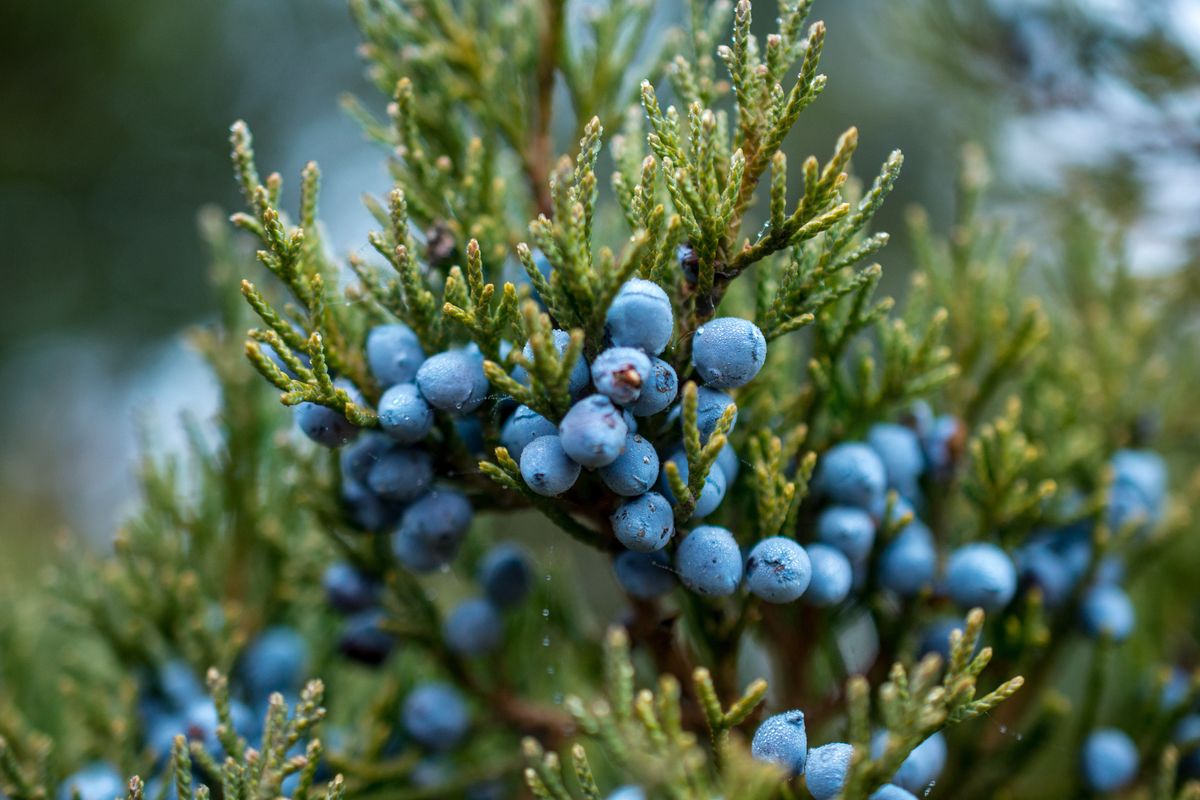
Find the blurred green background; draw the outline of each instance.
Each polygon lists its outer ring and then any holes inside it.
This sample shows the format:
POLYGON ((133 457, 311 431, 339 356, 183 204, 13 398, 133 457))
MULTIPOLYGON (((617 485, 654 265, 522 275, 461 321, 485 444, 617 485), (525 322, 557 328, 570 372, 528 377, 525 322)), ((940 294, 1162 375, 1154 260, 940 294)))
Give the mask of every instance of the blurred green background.
MULTIPOLYGON (((0 296, 0 373, 6 404, 0 427, 0 536, 8 568, 20 569, 61 530, 103 541, 133 500, 138 430, 162 448, 180 440, 176 418, 183 409, 210 414, 214 389, 179 334, 214 310, 195 224, 196 209, 209 202, 228 209, 239 203, 226 161, 228 124, 242 117, 254 128, 260 163, 292 179, 308 159, 320 161, 325 177, 322 210, 337 251, 362 250, 369 224, 359 196, 388 188, 382 157, 338 108, 338 94, 349 90, 382 107, 362 78, 353 26, 341 0, 271 0, 8 3, 0 14, 0 223, 3 227, 5 287, 0 296)), ((830 31, 822 68, 832 79, 791 145, 799 156, 823 150, 849 124, 861 128, 858 162, 867 173, 897 146, 907 154, 905 171, 880 225, 896 234, 883 259, 895 289, 907 261, 902 218, 904 207, 919 202, 943 223, 951 209, 957 148, 969 138, 989 144, 1002 180, 998 197, 1107 208, 1136 232, 1129 255, 1141 269, 1168 269, 1189 257, 1199 214, 1200 3, 1190 0, 1137 3, 1132 0, 924 0, 895 5, 872 0, 818 0, 814 16, 826 20, 830 31)), ((764 24, 773 14, 759 2, 755 17, 764 24)), ((658 18, 680 18, 667 3, 658 18)))

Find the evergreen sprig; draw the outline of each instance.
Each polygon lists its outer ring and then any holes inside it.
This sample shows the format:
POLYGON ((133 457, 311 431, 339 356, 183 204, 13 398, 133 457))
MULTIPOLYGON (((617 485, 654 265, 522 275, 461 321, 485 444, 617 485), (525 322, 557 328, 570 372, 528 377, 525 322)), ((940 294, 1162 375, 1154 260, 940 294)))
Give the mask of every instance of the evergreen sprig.
MULTIPOLYGON (((1145 280, 1107 252, 1086 220, 1068 219, 1058 252, 1011 245, 1011 230, 979 211, 987 175, 978 153, 967 151, 954 229, 939 238, 918 211, 910 219, 917 271, 901 306, 879 294, 886 233, 871 228, 904 163, 896 151, 865 187, 852 177, 858 130, 846 130, 823 159, 806 157, 791 182, 783 142, 827 84, 818 69, 827 30, 808 20, 812 0, 783 0, 772 33, 756 35, 750 2, 688 2, 688 31, 658 36, 645 0, 612 0, 575 25, 565 0, 351 0, 371 78, 391 101, 382 119, 347 101, 369 136, 387 147, 393 184, 385 199, 364 199, 379 228, 368 237, 373 254, 344 259, 357 281, 344 292, 318 218, 319 168, 304 167, 295 216, 281 208, 282 178, 260 175, 247 126, 232 126, 232 163, 247 209, 231 219, 253 244, 267 281, 236 283, 246 257, 206 218, 220 246, 221 323, 195 336, 221 384, 221 427, 215 444, 192 421, 187 455, 142 464, 142 507, 117 537, 113 558, 70 558, 52 581, 55 630, 82 644, 56 677, 54 710, 39 709, 39 679, 12 680, 15 662, 30 672, 25 618, 0 622, 0 791, 13 800, 45 800, 69 766, 100 755, 126 769, 147 763, 137 680, 179 657, 198 675, 208 668, 221 754, 178 738, 171 766, 178 798, 256 798, 293 797, 427 797, 466 792, 478 779, 517 775, 515 740, 524 738, 525 784, 539 799, 599 798, 617 777, 662 798, 792 798, 798 790, 777 767, 753 760, 745 742, 766 705, 805 709, 814 733, 844 728, 855 752, 842 800, 868 798, 930 734, 987 715, 1023 733, 1015 745, 967 727, 943 783, 963 797, 1009 793, 1039 748, 1082 737, 1110 713, 1112 637, 1082 642, 1077 620, 1111 555, 1124 556, 1131 579, 1184 537, 1200 483, 1177 492, 1152 533, 1141 516, 1110 527, 1113 452, 1154 438, 1145 408, 1164 408, 1163 452, 1181 462, 1195 442, 1193 375, 1171 380, 1169 365, 1195 362, 1195 273, 1145 280), (833 444, 862 438, 881 421, 912 426, 919 461, 940 460, 903 499, 896 486, 868 513, 876 536, 870 557, 854 565, 856 590, 832 609, 806 603, 773 604, 739 590, 731 597, 628 591, 623 624, 600 635, 595 581, 560 580, 557 561, 537 566, 529 613, 504 611, 504 636, 485 662, 449 643, 450 602, 478 593, 485 544, 526 519, 496 521, 493 514, 537 512, 602 558, 624 557, 609 520, 620 502, 589 473, 562 499, 534 493, 499 434, 504 413, 520 403, 557 425, 572 406, 572 372, 609 344, 606 319, 619 289, 635 275, 662 287, 675 310, 674 337, 662 354, 682 386, 677 406, 635 422, 656 450, 681 444, 687 466, 663 464, 677 529, 652 566, 668 566, 719 455, 747 466, 716 518, 746 548, 772 536, 813 541, 830 487, 808 492, 819 461, 833 444), (251 384, 244 358, 293 405, 316 402, 372 429, 380 392, 363 355, 368 328, 398 321, 413 329, 426 354, 477 347, 491 390, 474 418, 437 412, 427 448, 441 490, 461 492, 479 517, 454 569, 423 576, 405 568, 390 530, 363 531, 344 508, 353 465, 292 445, 277 406, 251 384), (882 558, 920 517, 936 550, 995 539, 1009 555, 1068 525, 1088 526, 1086 561, 1065 597, 1026 587, 987 623, 978 609, 949 638, 949 659, 916 656, 917 630, 950 602, 927 586, 903 597, 880 580, 882 558), (302 628, 351 732, 347 745, 329 753, 313 734, 323 718, 321 683, 310 683, 293 709, 271 697, 263 738, 252 747, 234 726, 235 676, 250 638, 282 620, 302 628), (770 345, 764 368, 702 437, 691 338, 717 313, 752 317, 770 345), (403 697, 424 679, 450 681, 463 696, 474 726, 444 785, 419 787, 420 753, 393 753, 403 697), (380 630, 399 644, 386 667, 368 675, 336 658, 319 576, 335 556, 379 582, 380 630), (1066 261, 1059 284, 1032 302, 1034 254, 1066 261), (1087 676, 1065 696, 1050 679, 1074 650, 1087 656, 1087 676), (764 648, 778 665, 770 683, 738 674, 764 648), (880 647, 870 664, 849 651, 872 630, 880 647), (603 195, 606 130, 611 136, 613 200, 603 195), (345 775, 317 786, 319 760, 345 775)), ((1197 699, 1195 680, 1177 709, 1160 708, 1164 683, 1120 708, 1141 745, 1142 780, 1160 798, 1197 794, 1179 774, 1193 744, 1170 739, 1197 699)), ((1150 629, 1186 628, 1176 603, 1158 602, 1150 629)), ((148 790, 134 778, 128 796, 141 800, 148 790)))
MULTIPOLYGON (((566 707, 575 718, 581 733, 603 750, 606 757, 619 763, 639 784, 673 798, 696 800, 718 796, 723 790, 734 790, 740 798, 769 798, 778 780, 778 772, 768 765, 752 763, 745 752, 725 745, 726 757, 738 764, 728 772, 739 776, 740 784, 733 786, 713 771, 693 732, 684 728, 680 684, 673 676, 665 675, 658 680, 657 691, 635 688, 627 634, 622 628, 612 628, 605 637, 605 661, 606 691, 604 697, 589 703, 575 696, 566 699, 566 707)), ((563 782, 559 758, 553 753, 545 753, 535 743, 527 741, 525 747, 531 764, 524 776, 535 797, 568 800, 575 797, 563 782)), ((728 730, 741 722, 761 700, 766 684, 756 683, 726 712, 713 694, 706 694, 714 742, 726 743, 728 730)), ((584 748, 578 745, 572 748, 572 762, 576 780, 585 788, 582 797, 590 797, 587 791, 591 771, 584 748)), ((698 671, 694 678, 702 693, 712 687, 705 671, 698 671)))
MULTIPOLYGON (((310 796, 316 771, 323 753, 323 746, 315 734, 326 710, 321 706, 324 688, 320 681, 313 681, 306 685, 297 702, 291 707, 278 692, 270 698, 260 746, 252 747, 234 733, 234 722, 229 705, 228 686, 224 677, 213 669, 208 678, 219 720, 216 732, 226 756, 222 763, 199 741, 189 742, 182 734, 175 738, 171 758, 171 768, 176 796, 190 800, 200 800, 213 795, 215 786, 219 791, 219 796, 268 800, 283 796, 283 781, 294 775, 299 779, 289 793, 294 799, 305 800, 310 796), (289 755, 293 746, 307 741, 303 755, 289 755), (203 782, 197 784, 193 776, 197 767, 211 784, 203 782)), ((340 775, 329 782, 323 794, 325 800, 341 800, 346 792, 340 775)))
POLYGON ((691 518, 712 466, 724 447, 737 416, 737 406, 731 403, 725 408, 707 439, 702 439, 698 424, 698 390, 694 381, 684 385, 681 394, 681 414, 684 449, 688 465, 688 475, 685 481, 677 464, 672 461, 664 465, 666 478, 676 500, 674 511, 676 521, 682 523, 691 518))
POLYGON ((977 699, 977 680, 992 658, 990 646, 976 650, 984 620, 982 609, 974 609, 967 616, 965 628, 953 630, 950 635, 950 657, 945 666, 937 654, 929 654, 910 670, 900 663, 893 664, 886 682, 881 685, 877 694, 878 713, 887 730, 886 744, 879 758, 871 758, 871 696, 869 684, 863 677, 852 678, 847 687, 849 740, 855 749, 845 787, 840 795, 843 800, 862 800, 890 778, 916 746, 946 725, 960 723, 990 711, 1016 693, 1025 683, 1021 675, 1010 679, 977 699))

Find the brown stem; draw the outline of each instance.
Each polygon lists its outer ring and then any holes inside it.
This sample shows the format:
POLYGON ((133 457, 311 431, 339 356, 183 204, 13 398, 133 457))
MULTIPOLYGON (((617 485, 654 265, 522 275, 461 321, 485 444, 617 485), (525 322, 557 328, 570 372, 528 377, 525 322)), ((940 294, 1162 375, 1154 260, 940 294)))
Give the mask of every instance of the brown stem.
POLYGON ((540 34, 539 48, 540 54, 535 76, 536 86, 536 103, 533 135, 528 147, 522 155, 526 175, 539 212, 549 217, 553 211, 553 200, 549 185, 550 165, 553 159, 553 143, 551 129, 553 114, 553 94, 558 57, 562 46, 564 18, 564 0, 545 0, 546 23, 540 34))
POLYGON ((670 674, 678 680, 681 688, 681 704, 685 726, 690 730, 699 731, 706 729, 706 718, 695 694, 692 677, 695 667, 691 654, 680 640, 677 631, 679 614, 665 614, 657 601, 631 598, 632 613, 626 627, 632 643, 644 647, 651 657, 657 672, 661 674, 670 674))
POLYGON ((538 214, 550 217, 553 212, 553 200, 549 184, 549 162, 552 158, 552 143, 548 134, 544 136, 535 136, 529 147, 527 152, 520 154, 524 171, 536 204, 538 214))
POLYGON ((775 676, 780 693, 780 698, 786 707, 803 707, 807 698, 808 688, 808 677, 807 660, 801 657, 803 646, 800 640, 799 632, 805 628, 804 624, 797 624, 785 606, 764 605, 761 612, 764 631, 776 645, 775 651, 780 657, 780 662, 775 676))
POLYGON ((496 713, 510 725, 525 735, 532 736, 539 740, 547 750, 560 751, 574 731, 574 722, 569 715, 555 707, 534 704, 526 701, 506 690, 493 693, 488 699, 496 713))

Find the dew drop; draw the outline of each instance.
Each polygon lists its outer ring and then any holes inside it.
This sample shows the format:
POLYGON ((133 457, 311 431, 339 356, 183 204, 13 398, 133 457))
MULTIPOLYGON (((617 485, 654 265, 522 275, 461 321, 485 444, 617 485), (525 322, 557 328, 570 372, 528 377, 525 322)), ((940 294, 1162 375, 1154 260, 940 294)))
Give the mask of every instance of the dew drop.
POLYGON ((545 618, 549 618, 550 614, 550 612, 549 608, 543 608, 542 611, 542 616, 545 618))

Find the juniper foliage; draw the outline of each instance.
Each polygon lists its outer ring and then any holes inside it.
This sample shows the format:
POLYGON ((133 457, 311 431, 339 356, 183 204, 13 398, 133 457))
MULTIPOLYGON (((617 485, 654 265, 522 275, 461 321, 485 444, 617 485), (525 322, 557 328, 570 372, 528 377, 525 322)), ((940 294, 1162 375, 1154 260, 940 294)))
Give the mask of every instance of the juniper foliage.
MULTIPOLYGON (((1156 442, 1173 467, 1190 466, 1192 375, 1166 368, 1196 358, 1191 272, 1146 279, 1128 272, 1080 218, 1069 219, 1042 261, 984 208, 986 158, 968 149, 961 167, 957 219, 943 237, 918 210, 909 216, 916 268, 902 305, 878 294, 887 234, 871 227, 903 164, 897 151, 863 181, 851 178, 856 129, 789 170, 786 137, 827 84, 818 67, 826 31, 806 0, 783 1, 771 33, 758 34, 750 2, 689 2, 683 26, 662 37, 649 22, 668 10, 642 0, 615 0, 584 15, 565 0, 448 3, 443 0, 351 0, 371 78, 391 100, 382 119, 356 98, 345 104, 386 152, 394 186, 366 203, 377 221, 369 256, 334 254, 319 222, 319 167, 304 168, 296 211, 282 209, 282 177, 260 172, 247 124, 231 127, 233 168, 247 208, 231 217, 236 236, 209 212, 203 220, 224 302, 220 321, 195 336, 223 390, 216 443, 193 421, 190 453, 177 461, 146 456, 142 507, 119 534, 112 556, 64 556, 43 596, 18 600, 0 628, 0 788, 13 800, 47 798, 82 764, 102 758, 130 776, 129 797, 230 797, 599 797, 632 783, 654 798, 802 797, 804 780, 751 758, 748 741, 767 710, 804 709, 811 743, 842 740, 855 747, 840 798, 870 798, 929 736, 945 730, 950 755, 933 797, 1038 796, 1038 758, 1052 746, 1076 748, 1098 724, 1120 724, 1140 746, 1139 784, 1154 797, 1196 797, 1189 742, 1172 740, 1200 693, 1194 675, 1164 703, 1169 667, 1191 644, 1186 612, 1149 601, 1130 645, 1109 632, 1089 640, 1079 625, 1092 586, 1119 555, 1128 585, 1180 552, 1197 483, 1174 477, 1172 499, 1158 520, 1115 515, 1113 452, 1156 442), (665 463, 677 528, 691 523, 707 479, 728 444, 746 460, 715 519, 745 548, 774 535, 811 542, 821 508, 818 464, 833 445, 863 438, 881 421, 934 431, 918 501, 940 553, 983 540, 1024 555, 1053 531, 1082 531, 1076 577, 1060 598, 1025 573, 1018 597, 988 615, 974 608, 926 648, 921 634, 953 606, 930 585, 909 597, 881 585, 882 555, 918 523, 911 499, 890 491, 872 552, 849 599, 831 608, 763 603, 748 593, 709 599, 679 588, 656 600, 630 593, 613 627, 615 584, 586 577, 622 550, 608 522, 617 501, 588 475, 561 498, 535 493, 500 437, 503 415, 520 403, 557 425, 572 405, 571 373, 605 347, 605 316, 622 286, 637 276, 664 288, 676 314, 671 346, 661 355, 682 379, 678 409, 641 420, 638 435, 682 448, 688 470, 665 463), (348 513, 346 462, 300 443, 280 406, 322 405, 369 433, 380 427, 380 387, 363 351, 372 327, 401 321, 427 354, 474 346, 491 390, 470 420, 439 412, 428 441, 440 485, 460 491, 479 516, 452 568, 426 576, 403 566, 387 535, 348 513), (541 518, 554 526, 539 537, 532 599, 500 618, 503 634, 484 658, 465 653, 443 636, 455 600, 469 596, 488 545, 541 518), (769 344, 766 366, 703 431, 691 338, 718 314, 753 318, 769 344), (346 660, 342 623, 322 600, 321 573, 339 558, 382 586, 377 633, 394 651, 370 668, 346 660), (259 703, 260 728, 238 715, 252 678, 251 643, 280 624, 304 634, 313 682, 259 703), (213 720, 182 719, 167 749, 150 733, 144 695, 172 661, 208 679, 213 720), (413 690, 436 680, 465 698, 470 735, 443 753, 400 724, 413 690), (73 646, 49 677, 35 655, 39 615, 52 614, 73 646), (1161 416, 1160 436, 1143 422, 1150 408, 1161 416)), ((1063 792, 1088 792, 1074 772, 1058 779, 1063 792)))

